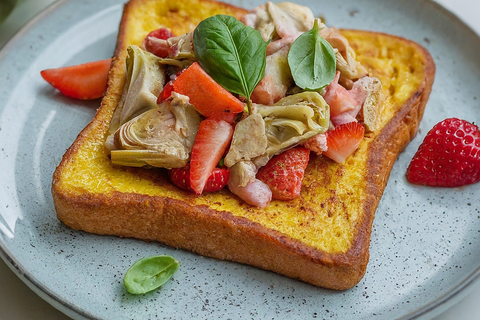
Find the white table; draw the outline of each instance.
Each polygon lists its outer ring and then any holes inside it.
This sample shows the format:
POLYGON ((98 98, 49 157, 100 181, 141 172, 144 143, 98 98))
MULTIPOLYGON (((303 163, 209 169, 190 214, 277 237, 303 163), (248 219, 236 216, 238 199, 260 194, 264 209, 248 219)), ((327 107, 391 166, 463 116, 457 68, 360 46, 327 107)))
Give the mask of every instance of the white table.
MULTIPOLYGON (((20 280, 15 275, 4 262, 0 258, 0 320, 7 319, 13 319, 20 320, 24 319, 33 320, 41 320, 45 319, 56 320, 64 320, 69 318, 51 306, 39 297, 32 291, 20 280)), ((0 29, 0 47, 25 23, 44 8, 56 0, 23 0, 0 29)), ((475 320, 480 318, 480 283, 478 283, 465 298, 445 312, 433 320, 448 320, 452 319, 475 320)), ((480 34, 480 19, 478 19, 478 12, 480 12, 480 1, 476 0, 435 0, 452 11, 460 17, 475 30, 480 34)))

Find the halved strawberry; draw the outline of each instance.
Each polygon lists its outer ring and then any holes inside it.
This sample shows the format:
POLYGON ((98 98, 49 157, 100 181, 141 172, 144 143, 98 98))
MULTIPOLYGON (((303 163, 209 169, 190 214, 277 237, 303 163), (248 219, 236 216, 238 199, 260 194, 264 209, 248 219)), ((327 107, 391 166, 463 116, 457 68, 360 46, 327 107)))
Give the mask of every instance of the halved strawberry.
POLYGON ((78 65, 45 70, 41 71, 41 76, 54 87, 65 95, 73 98, 85 100, 96 99, 102 97, 107 85, 108 75, 110 68, 112 59, 107 59, 103 60, 97 61, 78 65))
POLYGON ((212 79, 201 67, 196 61, 181 73, 177 78, 173 84, 175 92, 188 96, 191 103, 199 113, 206 117, 209 117, 224 120, 230 123, 235 119, 235 115, 244 111, 244 104, 238 99, 212 79))
POLYGON ((190 183, 192 188, 197 194, 201 194, 205 187, 208 178, 224 154, 230 143, 233 133, 233 128, 228 122, 216 119, 206 119, 201 122, 199 128, 192 150, 190 165, 190 183))
POLYGON ((274 199, 285 200, 290 200, 299 197, 305 170, 308 164, 310 151, 303 147, 297 147, 288 150, 274 157, 263 167, 259 170, 256 176, 257 178, 267 184, 272 192, 272 196, 274 199))
MULTIPOLYGON (((228 181, 230 174, 228 167, 216 167, 213 171, 208 178, 203 191, 206 192, 215 192, 220 190, 225 187, 228 181)), ((175 168, 168 171, 169 177, 173 184, 182 190, 193 191, 190 184, 190 165, 180 168, 175 168)))
POLYGON ((408 181, 414 184, 443 187, 456 187, 480 182, 480 132, 478 126, 461 119, 453 118, 449 118, 436 124, 428 133, 413 158, 407 170, 406 176, 408 181))
POLYGON ((338 126, 333 130, 327 132, 327 144, 328 150, 322 153, 326 156, 338 163, 344 163, 347 157, 357 150, 364 136, 364 129, 363 125, 357 122, 350 122, 338 126))

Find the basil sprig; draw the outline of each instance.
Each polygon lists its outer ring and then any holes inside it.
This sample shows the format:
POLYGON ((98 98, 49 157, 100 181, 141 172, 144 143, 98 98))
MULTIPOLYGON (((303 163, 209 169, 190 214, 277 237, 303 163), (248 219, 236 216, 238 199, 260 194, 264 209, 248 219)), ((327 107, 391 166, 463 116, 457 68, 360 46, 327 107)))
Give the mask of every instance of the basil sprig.
POLYGON ((267 43, 261 36, 260 32, 250 27, 246 26, 232 16, 222 15, 216 15, 202 21, 197 27, 194 32, 193 40, 194 44, 194 52, 197 60, 200 65, 214 80, 227 90, 247 98, 247 104, 251 114, 251 105, 250 96, 256 86, 263 77, 265 72, 267 43))
POLYGON ((336 59, 334 50, 330 44, 319 34, 318 20, 315 20, 313 28, 299 36, 294 42, 291 47, 288 54, 288 61, 293 78, 297 86, 305 90, 317 90, 326 86, 332 82, 335 76, 336 68, 336 59))
POLYGON ((127 271, 124 277, 124 284, 127 291, 133 294, 143 294, 149 292, 158 288, 168 281, 179 268, 179 262, 171 256, 163 255, 158 256, 152 256, 140 259, 131 266, 127 271))

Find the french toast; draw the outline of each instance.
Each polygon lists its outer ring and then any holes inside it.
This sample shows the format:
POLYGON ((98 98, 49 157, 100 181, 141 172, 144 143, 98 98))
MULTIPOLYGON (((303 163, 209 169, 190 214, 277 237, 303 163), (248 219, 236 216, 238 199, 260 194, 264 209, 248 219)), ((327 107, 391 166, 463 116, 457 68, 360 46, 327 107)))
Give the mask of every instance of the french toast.
POLYGON ((289 201, 273 200, 268 207, 262 209, 246 204, 226 188, 218 192, 199 195, 178 189, 169 181, 166 170, 125 167, 113 165, 104 146, 115 109, 120 100, 125 80, 125 62, 128 45, 139 45, 149 32, 161 26, 169 28, 177 35, 193 30, 201 20, 216 14, 234 15, 237 19, 246 13, 245 9, 210 0, 132 0, 125 5, 106 93, 94 118, 80 134, 65 154, 53 176, 52 191, 55 208, 59 219, 71 228, 97 234, 130 237, 150 241, 157 241, 173 247, 189 250, 206 256, 243 263, 268 270, 318 286, 341 290, 357 285, 365 273, 369 257, 370 235, 375 212, 397 156, 415 136, 433 85, 435 66, 430 54, 418 44, 396 36, 366 31, 342 30, 363 66, 382 83, 383 110, 379 117, 377 129, 367 132, 357 151, 341 165, 323 156, 311 156, 304 177, 300 197, 289 201))

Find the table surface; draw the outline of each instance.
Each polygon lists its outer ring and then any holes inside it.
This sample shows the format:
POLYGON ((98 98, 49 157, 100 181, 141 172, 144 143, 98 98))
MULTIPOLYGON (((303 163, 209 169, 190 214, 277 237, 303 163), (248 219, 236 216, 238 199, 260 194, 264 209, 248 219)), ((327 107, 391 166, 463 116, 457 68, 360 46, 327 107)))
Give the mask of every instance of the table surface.
MULTIPOLYGON (((39 297, 24 284, 9 268, 0 258, 0 320, 7 319, 16 319, 20 320, 25 319, 34 320, 38 319, 65 320, 70 318, 57 310, 39 297)), ((5 43, 24 24, 46 7, 57 0, 22 0, 2 26, 0 26, 0 49, 5 43)), ((452 307, 433 320, 441 320, 458 319, 469 320, 478 319, 480 314, 480 283, 477 283, 464 298, 452 307)), ((456 14, 480 35, 480 19, 478 19, 477 14, 480 10, 480 2, 476 0, 434 0, 439 3, 456 14)))

